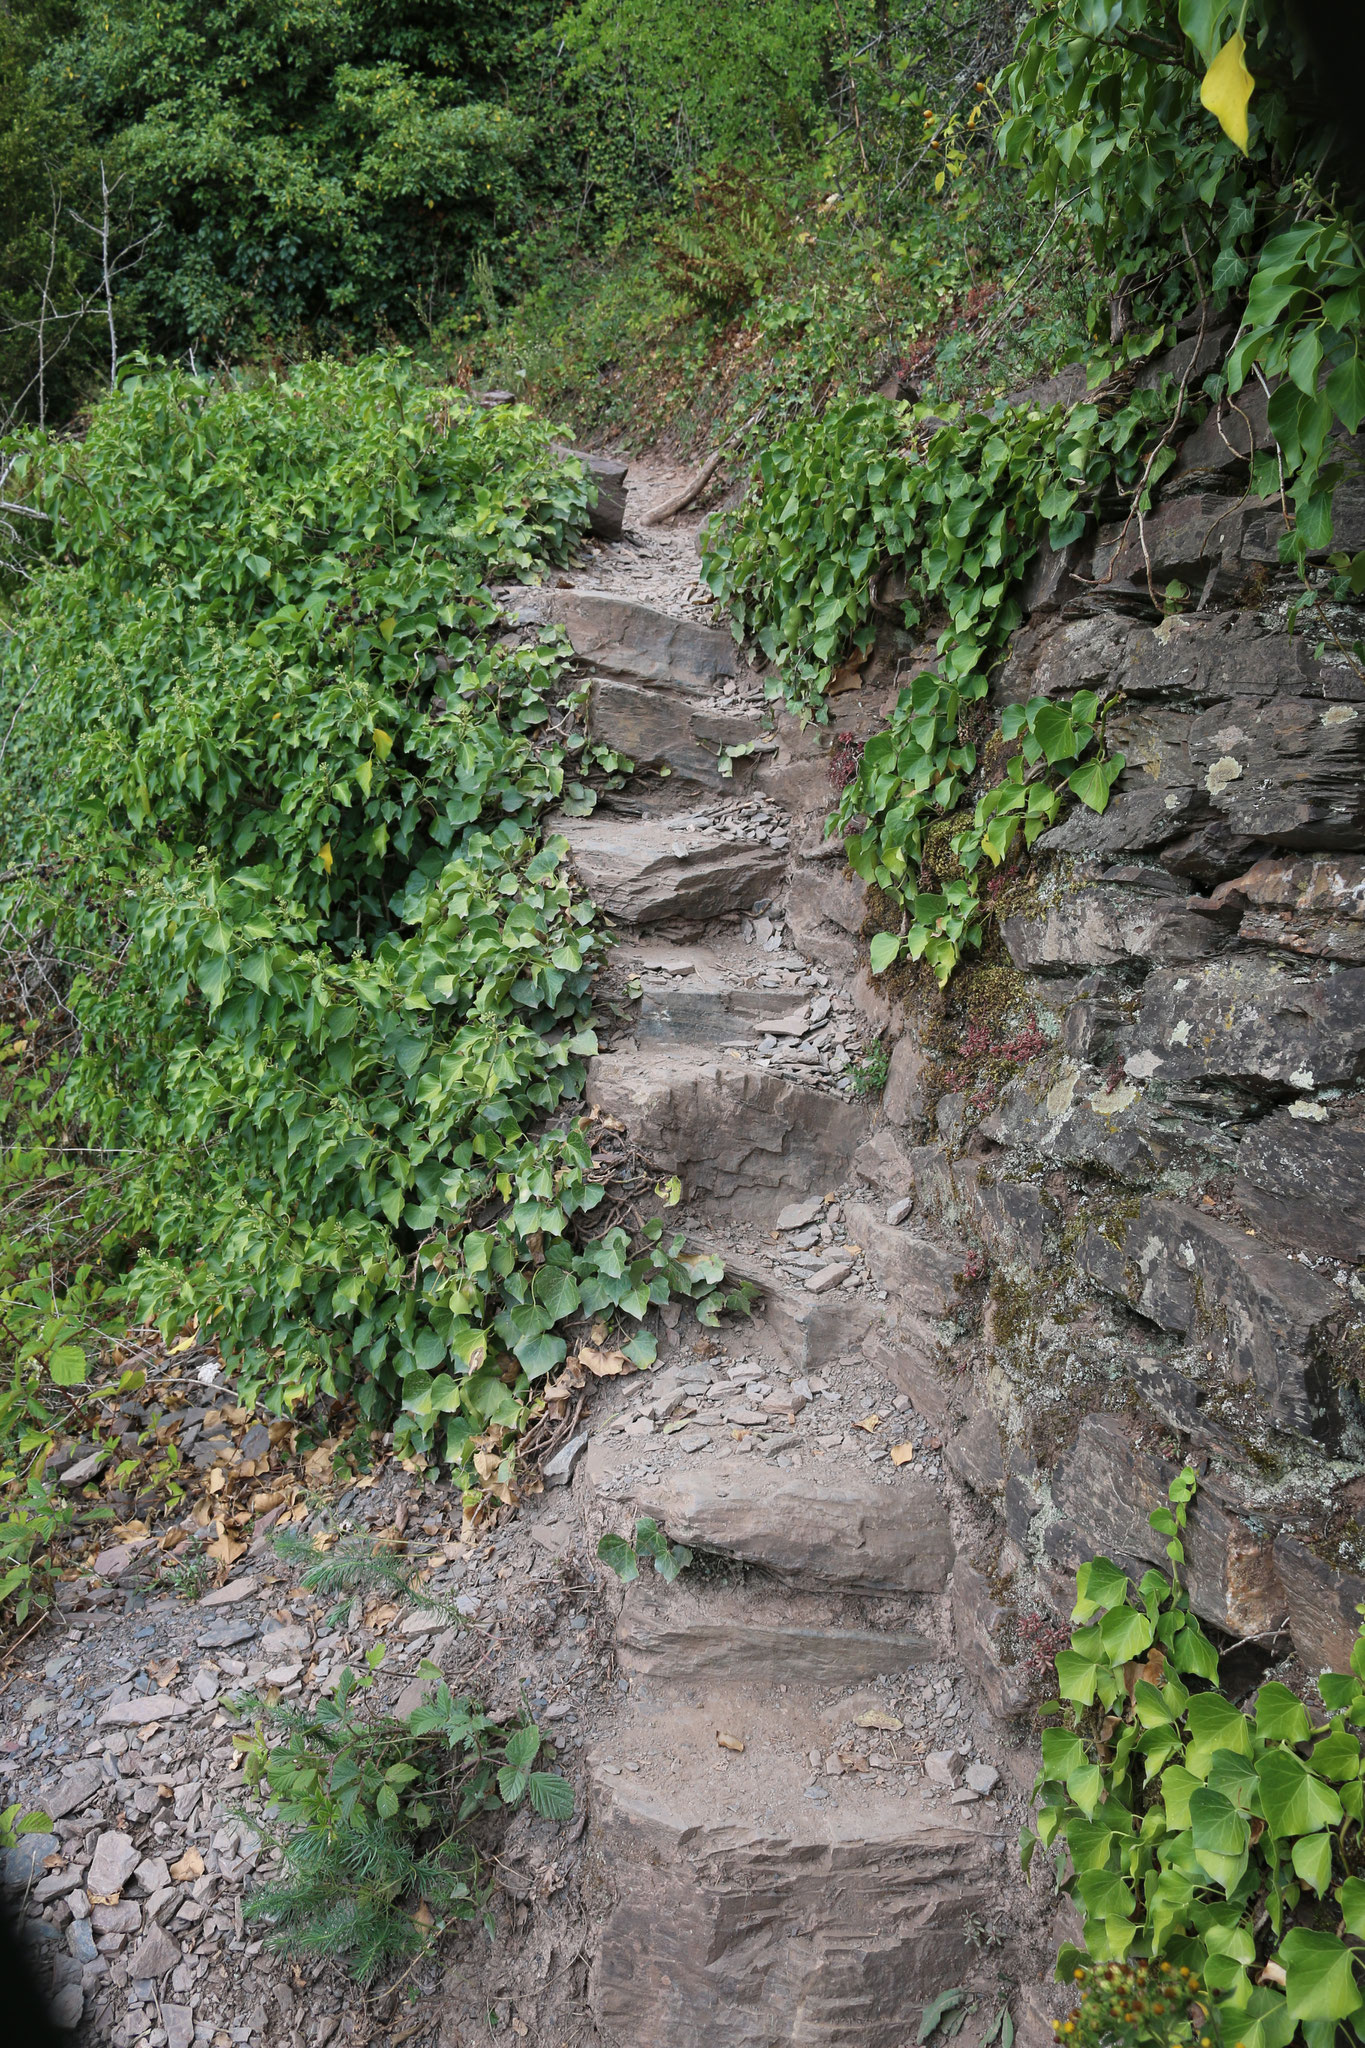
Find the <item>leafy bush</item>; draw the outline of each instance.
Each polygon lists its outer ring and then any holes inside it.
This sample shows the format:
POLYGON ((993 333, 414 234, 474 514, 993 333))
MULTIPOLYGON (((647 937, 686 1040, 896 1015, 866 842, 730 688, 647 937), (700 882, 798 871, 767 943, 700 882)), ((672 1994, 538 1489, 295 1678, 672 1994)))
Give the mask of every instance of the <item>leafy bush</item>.
POLYGON ((485 1915, 492 1886, 479 1839, 478 1825, 526 1802, 541 1816, 562 1821, 573 1814, 573 1789, 563 1775, 534 1767, 543 1747, 539 1729, 527 1715, 495 1722, 470 1697, 453 1695, 435 1666, 424 1659, 418 1675, 431 1682, 425 1702, 406 1717, 363 1720, 357 1710, 384 1652, 380 1646, 368 1653, 365 1672, 344 1669, 332 1697, 308 1712, 274 1707, 251 1732, 233 1737, 250 1786, 272 1802, 266 1831, 280 1846, 283 1867, 245 1901, 244 1916, 272 1924, 269 1946, 287 1953, 344 1957, 358 1980, 368 1983, 384 1965, 417 1955, 449 1925, 485 1915))
MULTIPOLYGON (((1330 2048, 1341 2022, 1358 2039, 1365 2002, 1358 1981, 1365 1917, 1359 1846, 1365 1795, 1365 1630, 1352 1650, 1351 1675, 1325 1673, 1316 1681, 1328 1718, 1316 1722, 1297 1695, 1276 1680, 1261 1685, 1249 1714, 1218 1690, 1218 1655, 1193 1616, 1180 1577, 1184 1528, 1196 1477, 1187 1467, 1170 1488, 1170 1505, 1149 1518, 1165 1539, 1173 1576, 1149 1570, 1134 1596, 1126 1574, 1104 1557, 1080 1567, 1071 1646, 1055 1659, 1065 1723, 1043 1732, 1036 1835, 1024 1831, 1025 1865, 1039 1845, 1067 1856, 1062 1883, 1084 1914, 1084 1950, 1063 1949, 1057 1975, 1089 1984, 1082 2013, 1124 1986, 1110 1965, 1169 1963, 1174 1978, 1169 2039, 1190 2038, 1175 2021, 1191 2012, 1246 2048, 1285 2048, 1299 2029, 1310 2048, 1330 2048)), ((1095 2038, 1076 2022, 1076 2038, 1095 2038)))
POLYGON ((604 1195, 588 1132, 570 1110, 591 1051, 590 986, 605 938, 540 820, 550 803, 592 806, 557 635, 517 648, 493 638, 505 623, 483 584, 560 557, 586 517, 586 477, 522 410, 483 412, 391 357, 219 384, 175 374, 127 377, 80 443, 42 449, 31 485, 54 522, 52 563, 24 593, 0 662, 0 686, 27 742, 7 781, 17 852, 8 913, 20 934, 51 933, 82 1042, 62 1099, 96 1140, 121 1147, 125 1214, 149 1244, 131 1279, 146 1314, 221 1341, 245 1399, 283 1408, 354 1387, 368 1417, 396 1415, 399 1449, 433 1449, 504 1490, 536 1386, 567 1354, 558 1324, 617 1313, 636 1323, 672 1290, 715 1314, 719 1260, 686 1261, 656 1220, 640 1252, 620 1227, 588 1240, 582 1228, 604 1195))

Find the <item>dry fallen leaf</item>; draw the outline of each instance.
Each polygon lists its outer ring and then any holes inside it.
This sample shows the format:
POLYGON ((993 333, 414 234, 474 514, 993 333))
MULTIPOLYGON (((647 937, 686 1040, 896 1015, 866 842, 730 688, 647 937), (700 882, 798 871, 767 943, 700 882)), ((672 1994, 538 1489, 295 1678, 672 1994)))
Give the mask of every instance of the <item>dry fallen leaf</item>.
POLYGON ((206 1546, 206 1554, 225 1566, 229 1566, 245 1553, 247 1546, 224 1535, 206 1546))
POLYGON ((311 1452, 304 1462, 303 1470, 307 1482, 314 1487, 320 1487, 330 1483, 333 1477, 333 1458, 338 1446, 335 1440, 329 1439, 311 1452))
POLYGON ((630 1362, 620 1350, 602 1351, 591 1345, 581 1346, 577 1358, 586 1369, 598 1377, 617 1376, 634 1370, 630 1362))
POLYGON ((283 1489, 276 1488, 254 1494, 251 1500, 252 1513, 263 1514, 285 1503, 286 1495, 283 1489))
POLYGON ((412 1916, 416 1925, 426 1928, 434 1925, 434 1916, 427 1901, 423 1899, 412 1916))
POLYGON ((170 1684, 178 1674, 181 1668, 179 1659, 169 1658, 162 1660, 149 1659, 146 1668, 159 1687, 164 1688, 170 1684))
POLYGON ((875 1431, 880 1425, 882 1419, 880 1415, 874 1413, 859 1420, 855 1426, 869 1433, 875 1431))
POLYGON ((904 1724, 900 1719, 885 1710, 872 1709, 856 1717, 854 1725, 860 1728, 894 1733, 902 1730, 904 1724))
POLYGON ((223 1490, 225 1483, 225 1477, 221 1467, 215 1466, 207 1473, 205 1481, 205 1490, 211 1495, 215 1495, 223 1490))
POLYGON ((746 1745, 742 1739, 734 1735, 717 1731, 717 1744, 722 1748, 735 1753, 743 1753, 746 1745))
POLYGON ((907 1441, 891 1447, 890 1456, 893 1465, 900 1466, 910 1463, 915 1454, 915 1448, 912 1442, 907 1441))
POLYGON ((169 1875, 175 1882, 188 1882, 204 1875, 205 1867, 202 1855, 196 1848, 189 1847, 176 1863, 170 1866, 169 1875))

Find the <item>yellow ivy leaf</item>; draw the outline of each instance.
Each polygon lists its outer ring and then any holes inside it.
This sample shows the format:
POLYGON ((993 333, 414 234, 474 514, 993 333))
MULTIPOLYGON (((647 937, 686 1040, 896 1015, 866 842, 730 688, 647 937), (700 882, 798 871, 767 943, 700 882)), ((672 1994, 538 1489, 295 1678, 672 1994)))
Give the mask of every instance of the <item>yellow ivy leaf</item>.
POLYGON ((372 731, 372 738, 376 754, 380 760, 385 760, 389 757, 393 743, 391 735, 383 729, 376 727, 372 731))
POLYGON ((333 856, 329 840, 321 846, 319 857, 325 872, 330 875, 333 868, 333 856))
POLYGON ((1247 109, 1255 82, 1245 64, 1245 43, 1240 33, 1234 33, 1212 62, 1202 82, 1200 93, 1201 104, 1218 120, 1224 131, 1244 155, 1248 152, 1248 128, 1247 109))

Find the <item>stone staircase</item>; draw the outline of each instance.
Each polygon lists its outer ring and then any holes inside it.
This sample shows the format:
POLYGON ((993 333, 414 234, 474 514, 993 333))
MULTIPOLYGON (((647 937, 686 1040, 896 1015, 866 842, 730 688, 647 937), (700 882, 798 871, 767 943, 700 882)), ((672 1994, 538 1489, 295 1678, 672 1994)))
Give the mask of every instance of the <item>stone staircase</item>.
POLYGON ((837 732, 873 730, 887 693, 860 693, 822 734, 760 722, 763 696, 727 635, 602 589, 540 592, 522 607, 527 628, 563 624, 590 679, 591 733, 638 762, 631 782, 589 817, 557 819, 580 878, 616 927, 617 946, 598 993, 604 1050, 589 1066, 588 1099, 685 1188, 678 1226, 757 1288, 758 1314, 718 1340, 666 1318, 660 1364, 600 1404, 571 1492, 586 1544, 649 1513, 698 1559, 672 1587, 647 1571, 618 1598, 615 1708, 588 1753, 592 1841, 608 1899, 591 1976, 591 2008, 604 2041, 640 2048, 799 2043, 901 2048, 935 1994, 963 1985, 982 2033, 1007 1995, 1026 2029, 1050 1958, 1047 1906, 1024 1887, 1013 1848, 1032 1766, 959 1669, 953 1646, 953 1573, 973 1513, 913 1395, 955 1313, 967 1245, 916 1224, 910 1178, 877 1145, 877 1105, 854 1087, 857 1058, 882 1018, 879 998, 855 976, 861 896, 828 854, 829 747, 837 732))

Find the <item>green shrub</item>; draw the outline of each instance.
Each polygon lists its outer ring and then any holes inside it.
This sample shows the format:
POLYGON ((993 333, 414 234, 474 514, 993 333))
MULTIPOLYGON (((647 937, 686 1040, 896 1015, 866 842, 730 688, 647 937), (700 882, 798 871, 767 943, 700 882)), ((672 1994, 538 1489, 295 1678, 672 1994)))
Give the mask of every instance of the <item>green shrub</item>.
POLYGON ((367 1983, 385 1965, 418 1955, 450 1925, 486 1915, 493 1887, 480 1833, 498 1815, 527 1803, 541 1816, 562 1821, 573 1813, 573 1790, 562 1774, 534 1768, 543 1746, 539 1730, 527 1714, 495 1722, 471 1698, 453 1695, 436 1667, 424 1659, 418 1674, 431 1682, 425 1702, 406 1717, 362 1719, 359 1709, 383 1655, 382 1646, 368 1653, 365 1672, 344 1669, 333 1696, 309 1711, 275 1708, 262 1716, 251 1733, 233 1737, 251 1787, 272 1803, 263 1832, 281 1848, 282 1868, 246 1899, 244 1915, 271 1924, 269 1946, 287 1953, 344 1958, 356 1978, 367 1983))
POLYGON ((584 470, 554 454, 549 430, 517 408, 485 413, 393 357, 218 383, 175 374, 131 375, 97 412, 84 442, 40 450, 32 486, 53 520, 51 565, 22 593, 0 664, 0 688, 26 739, 7 782, 17 862, 7 907, 16 931, 52 935, 81 1042, 63 1099, 96 1141, 121 1148, 125 1215, 148 1243, 131 1282, 146 1315, 220 1340, 244 1398, 280 1409, 354 1388, 366 1416, 395 1420, 399 1450, 433 1450, 504 1490, 536 1386, 567 1354, 560 1324, 601 1315, 637 1322, 672 1290, 716 1314, 719 1260, 685 1261, 657 1222, 638 1251, 621 1228, 585 1235, 604 1188, 574 1102, 591 1052, 590 991, 605 935, 540 821, 551 803, 592 806, 560 637, 512 648, 485 583, 561 558, 587 516, 584 470))
POLYGON ((1356 1974, 1365 1955, 1365 1894, 1360 1843, 1365 1794, 1365 1630, 1352 1650, 1351 1675, 1324 1673, 1316 1682, 1328 1716, 1316 1720, 1292 1690, 1275 1680, 1261 1685, 1248 1713, 1218 1690, 1218 1656, 1193 1615, 1178 1573, 1185 1559, 1182 1535, 1196 1480, 1187 1467, 1170 1488, 1171 1506, 1149 1517, 1166 1544, 1174 1572, 1147 1571, 1134 1597, 1128 1576, 1103 1557, 1080 1568, 1071 1645, 1055 1659, 1063 1723, 1044 1731, 1035 1834, 1024 1831, 1025 1867, 1039 1845, 1065 1859, 1059 1880, 1084 1915, 1084 1949, 1063 1948, 1057 1976, 1089 1984, 1075 2038, 1097 2038, 1090 2026, 1105 1999, 1125 1985, 1110 1966, 1147 1964, 1147 1992, 1164 1963, 1184 1986, 1170 2003, 1171 2040, 1189 2039, 1207 2019, 1223 2039, 1254 2048, 1283 2048, 1301 2032, 1309 2048, 1330 2048, 1344 2022, 1350 2038, 1361 2038, 1365 2001, 1356 1974))

